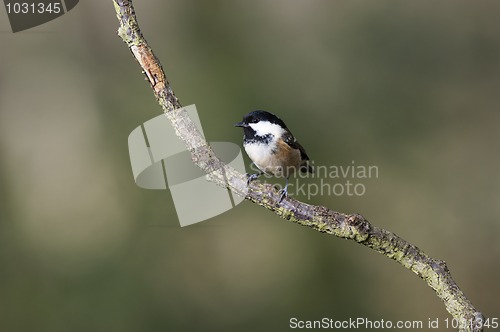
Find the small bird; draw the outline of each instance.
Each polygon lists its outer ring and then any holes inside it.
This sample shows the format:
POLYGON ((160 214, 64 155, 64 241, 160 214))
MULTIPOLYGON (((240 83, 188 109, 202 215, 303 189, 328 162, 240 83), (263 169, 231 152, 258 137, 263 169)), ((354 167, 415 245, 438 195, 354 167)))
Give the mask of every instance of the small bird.
POLYGON ((254 174, 248 176, 248 183, 263 174, 269 174, 278 177, 286 177, 286 185, 281 191, 280 201, 288 195, 288 178, 297 171, 314 173, 311 167, 308 163, 309 158, 305 150, 298 142, 282 120, 275 115, 269 112, 261 110, 257 110, 249 113, 243 117, 243 121, 233 124, 238 127, 242 127, 244 131, 243 144, 245 150, 252 161, 259 169, 261 172, 254 174))

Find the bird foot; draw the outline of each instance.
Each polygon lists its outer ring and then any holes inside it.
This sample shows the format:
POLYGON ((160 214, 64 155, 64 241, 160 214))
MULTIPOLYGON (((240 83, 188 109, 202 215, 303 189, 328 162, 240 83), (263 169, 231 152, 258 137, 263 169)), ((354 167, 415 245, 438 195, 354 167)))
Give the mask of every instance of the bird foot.
POLYGON ((288 192, 287 187, 284 188, 279 190, 280 197, 279 202, 281 203, 282 200, 286 197, 288 197, 288 192))
POLYGON ((248 186, 250 182, 258 178, 262 173, 256 173, 254 174, 247 174, 247 184, 248 186))

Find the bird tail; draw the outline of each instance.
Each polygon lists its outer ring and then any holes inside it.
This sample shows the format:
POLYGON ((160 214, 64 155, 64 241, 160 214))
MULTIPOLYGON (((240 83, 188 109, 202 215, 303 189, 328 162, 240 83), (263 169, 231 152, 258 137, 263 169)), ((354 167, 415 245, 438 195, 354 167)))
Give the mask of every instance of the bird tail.
POLYGON ((314 173, 314 169, 313 169, 312 165, 308 164, 310 163, 306 161, 306 162, 301 165, 300 167, 300 171, 303 173, 309 173, 313 174, 314 173))

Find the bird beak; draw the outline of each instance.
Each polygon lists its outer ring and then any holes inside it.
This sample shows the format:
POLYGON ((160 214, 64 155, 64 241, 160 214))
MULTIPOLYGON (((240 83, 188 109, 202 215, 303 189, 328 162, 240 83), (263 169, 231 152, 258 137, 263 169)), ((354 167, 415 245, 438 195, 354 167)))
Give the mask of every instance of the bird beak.
POLYGON ((243 122, 238 122, 240 123, 235 123, 234 126, 239 127, 248 127, 248 124, 247 124, 243 122))

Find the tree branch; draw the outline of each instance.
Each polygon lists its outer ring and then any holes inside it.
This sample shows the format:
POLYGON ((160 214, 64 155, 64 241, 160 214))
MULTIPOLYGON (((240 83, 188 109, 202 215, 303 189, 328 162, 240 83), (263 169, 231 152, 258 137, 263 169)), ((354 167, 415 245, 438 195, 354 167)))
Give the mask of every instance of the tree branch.
POLYGON ((209 180, 232 191, 237 194, 273 212, 281 218, 342 238, 353 240, 393 259, 425 280, 443 302, 448 312, 462 324, 459 331, 482 331, 483 316, 471 303, 453 280, 445 262, 430 257, 417 247, 389 231, 372 225, 360 214, 346 214, 334 211, 322 206, 314 206, 288 197, 280 202, 280 193, 271 185, 254 181, 247 185, 246 177, 221 161, 203 138, 185 111, 179 110, 182 106, 173 91, 158 60, 144 38, 139 27, 131 0, 113 0, 120 26, 117 33, 128 46, 144 72, 164 113, 171 122, 177 135, 184 143, 192 156, 192 161, 209 175, 209 180))

